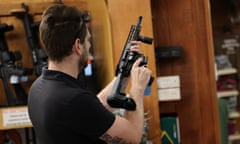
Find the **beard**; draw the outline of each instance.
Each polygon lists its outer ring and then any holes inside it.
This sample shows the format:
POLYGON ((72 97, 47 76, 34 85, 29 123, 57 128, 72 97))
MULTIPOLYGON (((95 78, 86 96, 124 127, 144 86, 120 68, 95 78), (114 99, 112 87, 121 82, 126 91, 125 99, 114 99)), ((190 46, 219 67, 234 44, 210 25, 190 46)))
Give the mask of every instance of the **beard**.
POLYGON ((83 51, 78 63, 79 71, 80 72, 86 67, 88 63, 86 62, 88 62, 89 52, 87 51, 85 46, 84 45, 83 51))

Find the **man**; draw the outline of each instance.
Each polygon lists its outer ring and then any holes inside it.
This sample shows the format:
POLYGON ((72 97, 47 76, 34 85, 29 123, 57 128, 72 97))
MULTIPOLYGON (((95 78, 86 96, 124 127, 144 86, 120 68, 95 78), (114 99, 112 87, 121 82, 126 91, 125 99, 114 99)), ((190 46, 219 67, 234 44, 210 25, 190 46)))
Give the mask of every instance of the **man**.
MULTIPOLYGON (((150 78, 151 72, 147 67, 138 67, 142 59, 138 59, 134 64, 131 71, 131 87, 128 95, 133 98, 137 105, 136 111, 126 111, 125 115, 121 117, 112 113, 112 108, 106 103, 106 98, 110 95, 115 79, 100 92, 97 96, 85 89, 81 82, 77 78, 79 74, 86 64, 88 57, 88 51, 90 47, 90 34, 86 26, 82 17, 83 13, 75 8, 60 4, 49 7, 43 14, 40 26, 40 37, 49 58, 48 68, 43 70, 42 74, 31 86, 29 94, 29 114, 39 142, 41 144, 100 144, 99 140, 104 141, 110 144, 139 144, 142 136, 144 119, 143 112, 143 96, 144 90, 150 78)), ((140 50, 138 42, 133 42, 131 50, 136 51, 140 50)))

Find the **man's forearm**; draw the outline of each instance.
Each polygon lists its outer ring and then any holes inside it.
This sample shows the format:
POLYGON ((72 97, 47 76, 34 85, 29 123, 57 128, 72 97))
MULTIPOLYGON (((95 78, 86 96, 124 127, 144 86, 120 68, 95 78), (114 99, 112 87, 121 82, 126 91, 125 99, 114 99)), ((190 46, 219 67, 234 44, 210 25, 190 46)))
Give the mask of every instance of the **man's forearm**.
POLYGON ((138 134, 139 138, 140 139, 141 139, 143 130, 144 120, 144 109, 143 102, 144 104, 143 99, 143 92, 139 91, 133 91, 131 89, 129 94, 131 98, 132 97, 135 101, 137 106, 136 105, 136 110, 134 111, 125 111, 125 113, 124 117, 134 125, 136 129, 135 128, 136 132, 141 132, 138 134))
POLYGON ((116 79, 116 77, 114 77, 114 78, 104 89, 99 92, 97 96, 101 102, 108 110, 113 111, 114 109, 109 106, 107 102, 107 97, 111 94, 114 83, 116 79))

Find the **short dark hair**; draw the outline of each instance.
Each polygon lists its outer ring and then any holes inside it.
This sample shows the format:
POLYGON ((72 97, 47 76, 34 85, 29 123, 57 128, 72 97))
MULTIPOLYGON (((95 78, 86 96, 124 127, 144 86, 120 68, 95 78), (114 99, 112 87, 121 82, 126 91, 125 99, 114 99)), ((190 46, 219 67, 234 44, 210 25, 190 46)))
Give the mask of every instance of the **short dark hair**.
POLYGON ((77 8, 61 4, 55 4, 46 9, 43 14, 39 30, 40 34, 40 39, 47 53, 50 60, 52 60, 60 62, 62 61, 64 57, 69 56, 72 52, 72 47, 77 37, 78 38, 80 39, 80 43, 84 43, 87 32, 87 28, 85 23, 83 17, 85 14, 84 12, 77 9, 77 8))

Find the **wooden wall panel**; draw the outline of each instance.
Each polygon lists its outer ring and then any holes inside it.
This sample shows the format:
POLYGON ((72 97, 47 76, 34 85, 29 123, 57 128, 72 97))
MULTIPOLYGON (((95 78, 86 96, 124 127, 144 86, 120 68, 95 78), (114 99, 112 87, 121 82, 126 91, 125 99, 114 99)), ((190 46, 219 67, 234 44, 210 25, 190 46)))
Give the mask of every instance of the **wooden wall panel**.
POLYGON ((94 55, 98 70, 99 80, 101 88, 102 88, 107 85, 106 84, 110 82, 114 76, 115 69, 114 64, 114 59, 112 45, 112 36, 111 25, 108 11, 107 6, 104 0, 97 0, 99 1, 93 0, 88 0, 88 8, 90 12, 92 15, 92 29, 93 45, 94 55))
POLYGON ((208 1, 197 0, 193 1, 183 0, 180 2, 177 0, 152 0, 153 20, 154 27, 155 45, 158 46, 166 46, 179 45, 183 47, 183 55, 181 59, 173 60, 161 60, 157 61, 157 76, 174 75, 179 75, 181 82, 181 92, 182 100, 175 102, 160 103, 160 113, 177 113, 179 117, 180 125, 181 143, 188 144, 196 143, 201 144, 220 144, 219 133, 219 128, 217 104, 216 88, 214 70, 214 62, 211 22, 209 5, 208 1))
MULTIPOLYGON (((126 40, 130 29, 131 25, 136 24, 139 16, 143 16, 142 27, 141 35, 150 36, 148 37, 153 37, 152 23, 151 8, 149 0, 141 0, 141 2, 137 0, 125 1, 108 0, 108 6, 112 28, 113 46, 114 60, 115 68, 126 40)), ((152 91, 151 96, 145 96, 145 110, 150 112, 149 116, 152 118, 149 121, 150 129, 149 134, 149 138, 153 140, 155 144, 160 143, 160 123, 159 118, 158 101, 156 85, 156 79, 152 86, 152 91)), ((148 67, 153 71, 153 76, 156 78, 155 60, 154 51, 154 45, 148 45, 141 43, 141 52, 145 55, 149 57, 148 67)))

